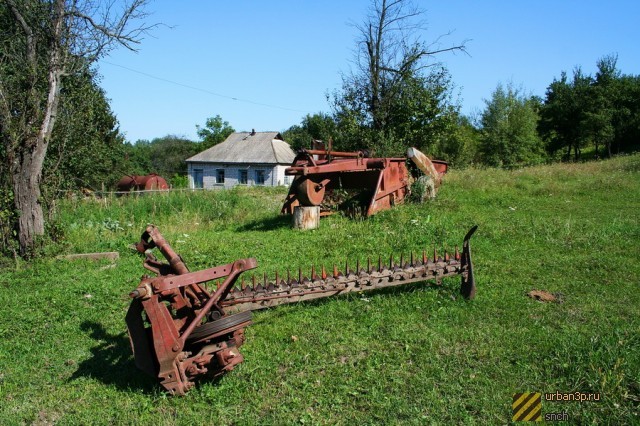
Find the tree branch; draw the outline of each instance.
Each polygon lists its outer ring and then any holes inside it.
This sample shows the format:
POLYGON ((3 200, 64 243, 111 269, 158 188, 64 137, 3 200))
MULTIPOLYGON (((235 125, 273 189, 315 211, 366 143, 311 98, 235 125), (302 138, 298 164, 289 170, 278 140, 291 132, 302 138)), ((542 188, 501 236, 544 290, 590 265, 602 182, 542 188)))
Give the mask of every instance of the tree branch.
MULTIPOLYGON (((84 27, 90 34, 80 35, 76 34, 74 38, 76 55, 86 57, 93 60, 99 57, 113 44, 118 44, 132 51, 137 51, 135 45, 140 43, 140 37, 160 24, 147 25, 129 29, 130 22, 134 19, 142 19, 148 15, 141 10, 148 0, 133 0, 128 4, 123 12, 118 16, 112 16, 112 10, 113 2, 108 3, 102 11, 92 10, 81 10, 75 7, 67 10, 65 15, 69 19, 75 19, 83 23, 74 25, 75 28, 84 27)), ((82 28, 78 32, 82 32, 82 28)))
POLYGON ((27 23, 13 0, 5 0, 9 6, 13 14, 25 33, 27 40, 27 55, 28 61, 32 68, 35 68, 36 64, 36 44, 33 31, 31 27, 27 23))

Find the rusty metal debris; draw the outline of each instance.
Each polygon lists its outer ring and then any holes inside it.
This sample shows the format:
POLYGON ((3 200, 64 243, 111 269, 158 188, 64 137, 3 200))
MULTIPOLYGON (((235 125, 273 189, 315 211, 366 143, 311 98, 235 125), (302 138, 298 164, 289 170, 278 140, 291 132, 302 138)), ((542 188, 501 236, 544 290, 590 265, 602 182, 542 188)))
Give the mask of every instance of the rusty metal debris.
MULTIPOLYGON (((365 151, 351 152, 332 151, 331 141, 325 146, 321 141, 314 141, 314 149, 299 151, 293 162, 292 166, 285 169, 285 175, 295 176, 281 210, 282 214, 293 214, 295 206, 321 206, 321 215, 326 216, 338 209, 369 216, 403 202, 410 190, 411 177, 406 166, 407 158, 369 158, 365 151)), ((437 188, 440 184, 442 176, 447 170, 448 165, 445 161, 431 160, 415 148, 410 148, 408 152, 409 157, 427 176, 431 176, 437 188)))
POLYGON ((283 275, 276 273, 275 279, 268 279, 266 273, 259 282, 254 275, 249 285, 244 279, 237 283, 241 274, 258 266, 255 258, 240 259, 231 263, 191 273, 182 258, 174 251, 155 226, 148 226, 136 247, 139 252, 147 254, 143 265, 156 276, 144 276, 137 288, 130 293, 132 300, 126 319, 131 344, 136 365, 145 372, 158 378, 162 386, 171 394, 183 395, 193 386, 196 379, 202 376, 215 377, 230 371, 244 359, 238 348, 244 343, 244 329, 251 324, 251 311, 291 303, 351 292, 357 292, 431 280, 439 283, 443 277, 461 276, 460 292, 465 298, 472 299, 476 292, 469 240, 478 227, 472 227, 464 238, 461 252, 456 247, 453 253, 445 251, 428 256, 426 250, 417 255, 390 257, 388 263, 379 258, 374 261, 367 259, 366 266, 357 261, 353 268, 346 262, 342 271, 334 264, 332 269, 312 267, 308 277, 299 269, 293 273, 289 270, 283 275), (159 261, 151 252, 154 247, 161 252, 167 263, 159 261), (208 281, 218 283, 210 289, 205 285, 208 281))
POLYGON ((169 190, 169 186, 164 178, 154 173, 142 176, 134 175, 127 175, 121 178, 117 185, 117 194, 121 195, 125 195, 133 191, 139 192, 140 191, 165 191, 169 190))

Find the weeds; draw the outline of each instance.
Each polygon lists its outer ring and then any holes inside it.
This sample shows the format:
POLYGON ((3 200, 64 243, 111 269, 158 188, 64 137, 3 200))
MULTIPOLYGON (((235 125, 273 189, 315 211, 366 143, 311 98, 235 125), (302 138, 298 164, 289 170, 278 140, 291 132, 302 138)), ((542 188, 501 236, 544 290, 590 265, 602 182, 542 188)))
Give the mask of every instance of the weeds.
POLYGON ((422 204, 407 204, 360 222, 338 215, 322 219, 320 229, 297 233, 279 213, 285 189, 245 189, 98 200, 62 200, 56 221, 65 239, 48 248, 53 254, 118 250, 122 256, 113 269, 104 262, 65 262, 46 258, 0 270, 0 398, 0 421, 4 424, 37 423, 98 423, 215 424, 367 424, 378 423, 493 424, 510 422, 512 393, 525 391, 601 393, 598 403, 543 402, 543 413, 566 411, 572 423, 627 424, 638 423, 640 392, 640 261, 640 216, 639 155, 592 163, 540 166, 519 170, 471 169, 449 173, 435 200, 422 204), (385 258, 458 245, 472 223, 481 225, 472 242, 479 296, 470 303, 459 298, 457 280, 445 280, 443 287, 411 285, 363 295, 354 294, 255 313, 242 350, 246 361, 219 381, 203 381, 184 398, 167 398, 156 383, 134 367, 124 325, 129 293, 143 272, 140 258, 128 248, 148 223, 156 223, 193 271, 247 257, 258 258, 257 276, 322 265, 366 263, 367 259, 385 258), (563 294, 563 303, 540 303, 525 296, 532 288, 563 294))

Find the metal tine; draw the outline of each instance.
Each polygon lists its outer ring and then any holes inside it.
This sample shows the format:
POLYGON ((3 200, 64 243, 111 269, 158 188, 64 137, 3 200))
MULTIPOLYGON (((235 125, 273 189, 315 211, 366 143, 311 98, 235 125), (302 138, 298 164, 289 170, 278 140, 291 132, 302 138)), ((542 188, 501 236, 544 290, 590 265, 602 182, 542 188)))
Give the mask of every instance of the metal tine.
POLYGON ((448 253, 446 247, 444 250, 444 258, 445 262, 449 262, 450 258, 449 254, 448 253))
POLYGON ((337 279, 339 276, 338 269, 337 271, 337 267, 334 263, 333 268, 333 277, 337 279))
POLYGON ((382 268, 381 260, 381 256, 379 256, 378 263, 378 270, 376 271, 380 272, 382 268))
POLYGON ((371 261, 370 257, 368 257, 367 262, 367 273, 370 274, 372 273, 371 265, 371 261))
POLYGON ((346 259, 345 262, 345 266, 344 275, 347 276, 351 273, 350 272, 348 264, 348 259, 346 259))
POLYGON ((266 272, 267 271, 263 272, 263 287, 266 288, 267 286, 267 276, 266 272))
POLYGON ((299 266, 298 277, 298 283, 302 283, 302 274, 301 269, 299 266))
POLYGON ((360 272, 360 266, 359 259, 357 259, 356 264, 356 274, 360 274, 361 270, 360 272))
POLYGON ((265 289, 273 290, 277 284, 277 282, 276 281, 275 286, 273 282, 268 281, 266 271, 264 274, 264 285, 265 289))
POLYGON ((455 251, 454 258, 456 261, 460 261, 461 259, 460 255, 457 244, 455 247, 455 251))
POLYGON ((316 278, 316 274, 315 267, 312 263, 311 270, 311 278, 310 276, 311 281, 315 280, 316 278))
POLYGON ((291 281, 290 270, 291 269, 287 268, 287 284, 289 284, 290 286, 291 281))
POLYGON ((275 284, 276 286, 280 286, 279 274, 277 270, 275 272, 275 284))
POLYGON ((404 268, 404 262, 403 255, 401 252, 400 259, 400 263, 399 267, 402 268, 404 268))
POLYGON ((393 254, 390 255, 389 266, 389 270, 392 270, 394 266, 393 258, 393 254))
POLYGON ((326 270, 324 265, 322 265, 321 274, 321 276, 322 280, 326 280, 327 279, 327 275, 326 270))
POLYGON ((244 278, 244 276, 242 276, 241 281, 241 289, 243 292, 246 288, 246 284, 244 278))
POLYGON ((423 265, 427 263, 428 259, 426 255, 426 251, 427 250, 423 249, 422 257, 422 261, 423 265))
POLYGON ((411 250, 410 257, 410 266, 413 267, 415 266, 414 259, 414 255, 412 251, 411 250))

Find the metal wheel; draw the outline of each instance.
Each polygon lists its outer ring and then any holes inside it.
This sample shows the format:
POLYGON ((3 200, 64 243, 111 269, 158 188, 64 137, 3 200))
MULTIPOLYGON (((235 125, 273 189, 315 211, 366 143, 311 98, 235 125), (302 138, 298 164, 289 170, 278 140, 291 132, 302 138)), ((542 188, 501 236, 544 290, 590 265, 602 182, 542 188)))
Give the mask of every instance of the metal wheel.
POLYGON ((322 185, 315 182, 308 178, 304 177, 297 183, 296 192, 298 199, 303 206, 315 206, 320 205, 324 197, 325 191, 325 187, 322 185))
MULTIPOLYGON (((252 315, 251 311, 246 311, 240 313, 224 317, 220 319, 206 323, 194 329, 194 330, 187 339, 187 341, 199 340, 210 336, 214 338, 216 334, 222 334, 225 330, 234 328, 244 323, 248 323, 246 325, 251 322, 252 315)), ((230 332, 234 330, 229 330, 230 332)))

